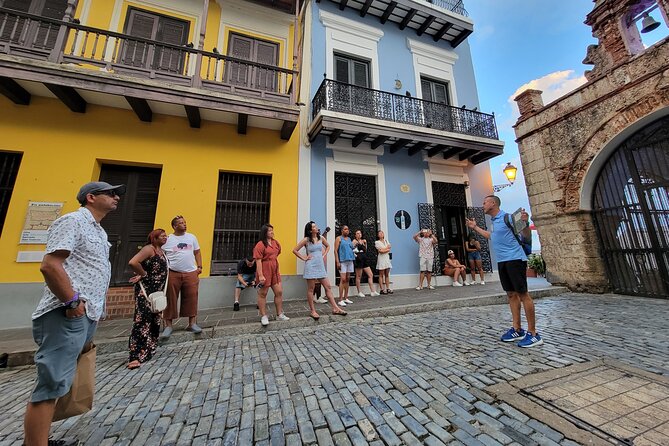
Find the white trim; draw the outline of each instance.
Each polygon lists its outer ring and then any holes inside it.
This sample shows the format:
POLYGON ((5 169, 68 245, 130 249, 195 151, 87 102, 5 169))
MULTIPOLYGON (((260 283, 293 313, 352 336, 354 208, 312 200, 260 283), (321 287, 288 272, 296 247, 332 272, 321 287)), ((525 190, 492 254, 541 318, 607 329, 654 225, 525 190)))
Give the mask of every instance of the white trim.
POLYGON ((416 87, 416 96, 422 99, 421 79, 421 75, 425 75, 431 78, 444 81, 448 83, 451 105, 455 106, 459 106, 453 66, 459 57, 454 51, 448 50, 432 45, 426 44, 416 40, 407 37, 407 46, 412 54, 416 87))
MULTIPOLYGON (((436 163, 428 162, 428 169, 424 170, 428 203, 433 203, 432 185, 430 184, 434 181, 457 184, 464 184, 465 181, 469 182, 469 177, 466 169, 467 165, 466 162, 457 162, 453 161, 449 163, 436 163)), ((472 201, 470 188, 466 188, 465 191, 466 199, 468 206, 472 206, 472 201)))
POLYGON ((334 80, 334 53, 336 52, 366 59, 370 61, 371 81, 370 87, 376 89, 380 88, 380 80, 378 56, 378 42, 384 34, 381 30, 319 9, 319 17, 325 28, 326 38, 326 77, 334 80))
MULTIPOLYGON (((334 180, 335 172, 353 173, 372 176, 376 176, 377 192, 377 216, 379 223, 378 228, 388 234, 386 191, 386 186, 384 166, 378 163, 374 155, 368 157, 365 163, 360 163, 362 155, 358 155, 335 149, 337 147, 327 146, 334 149, 334 157, 328 157, 326 160, 326 201, 327 209, 326 214, 328 223, 334 226, 335 216, 334 180)), ((328 277, 333 285, 335 280, 334 238, 328 238, 331 248, 328 254, 328 277)))

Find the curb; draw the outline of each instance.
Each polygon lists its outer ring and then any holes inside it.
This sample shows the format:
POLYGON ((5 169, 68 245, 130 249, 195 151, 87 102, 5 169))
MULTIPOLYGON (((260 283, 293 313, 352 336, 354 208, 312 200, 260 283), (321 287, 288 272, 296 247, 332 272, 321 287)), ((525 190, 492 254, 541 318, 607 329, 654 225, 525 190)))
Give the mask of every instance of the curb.
MULTIPOLYGON (((203 328, 203 333, 196 335, 186 332, 175 332, 168 341, 163 340, 159 341, 160 346, 172 345, 197 340, 218 339, 231 336, 249 334, 259 334, 293 328, 319 327, 331 323, 383 317, 388 317, 422 313, 459 308, 507 304, 507 294, 496 293, 488 295, 460 298, 417 304, 398 305, 372 309, 349 311, 347 317, 335 316, 323 314, 318 322, 306 317, 292 318, 289 322, 273 323, 265 328, 256 323, 249 323, 219 327, 203 328)), ((128 341, 127 337, 100 340, 96 340, 97 355, 123 352, 127 351, 128 341)), ((8 368, 33 364, 35 349, 9 353, 8 368)), ((557 296, 569 292, 568 288, 560 286, 553 286, 548 288, 542 288, 529 290, 533 299, 538 299, 557 296)))

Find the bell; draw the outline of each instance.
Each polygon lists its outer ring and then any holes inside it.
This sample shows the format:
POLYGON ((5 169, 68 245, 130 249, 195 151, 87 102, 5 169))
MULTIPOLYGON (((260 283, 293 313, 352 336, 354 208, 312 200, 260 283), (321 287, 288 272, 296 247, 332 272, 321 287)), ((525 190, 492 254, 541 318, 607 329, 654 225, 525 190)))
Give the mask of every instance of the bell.
POLYGON ((647 33, 654 30, 660 26, 660 23, 656 21, 653 17, 647 14, 645 14, 642 20, 642 28, 640 32, 643 33, 647 33))

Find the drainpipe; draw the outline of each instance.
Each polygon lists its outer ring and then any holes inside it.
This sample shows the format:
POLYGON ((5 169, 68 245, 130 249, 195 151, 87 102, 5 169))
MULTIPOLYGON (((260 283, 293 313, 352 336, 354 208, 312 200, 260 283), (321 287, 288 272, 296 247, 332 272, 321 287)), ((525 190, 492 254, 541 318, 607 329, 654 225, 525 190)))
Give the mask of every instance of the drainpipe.
POLYGON ((199 41, 197 47, 199 51, 196 55, 195 66, 193 75, 192 80, 192 86, 198 88, 202 86, 201 70, 202 64, 202 56, 201 52, 204 48, 204 44, 209 4, 209 0, 204 0, 203 5, 203 14, 201 22, 200 31, 199 41))

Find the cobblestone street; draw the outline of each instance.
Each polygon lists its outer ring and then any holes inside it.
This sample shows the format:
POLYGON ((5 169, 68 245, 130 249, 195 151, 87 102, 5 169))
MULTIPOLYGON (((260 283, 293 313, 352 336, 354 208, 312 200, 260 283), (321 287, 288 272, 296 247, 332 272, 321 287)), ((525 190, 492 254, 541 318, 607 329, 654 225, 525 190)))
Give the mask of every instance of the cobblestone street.
MULTIPOLYGON (((93 410, 85 415, 52 425, 53 438, 74 437, 89 445, 225 444, 318 445, 484 444, 563 445, 576 444, 561 433, 483 392, 483 388, 535 373, 599 359, 615 360, 669 377, 669 333, 667 329, 669 301, 608 295, 567 294, 537 301, 538 328, 546 343, 534 349, 523 349, 497 340, 510 324, 508 306, 475 307, 385 318, 347 319, 320 327, 294 328, 257 335, 245 335, 170 345, 161 349, 156 358, 133 372, 125 368, 126 354, 98 355, 97 392, 93 410)), ((0 443, 21 445, 22 419, 34 376, 32 366, 0 372, 0 443)), ((643 444, 669 445, 669 395, 659 395, 655 417, 659 423, 653 438, 643 444)))

